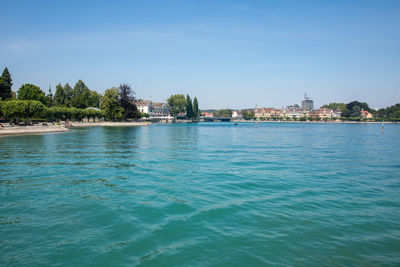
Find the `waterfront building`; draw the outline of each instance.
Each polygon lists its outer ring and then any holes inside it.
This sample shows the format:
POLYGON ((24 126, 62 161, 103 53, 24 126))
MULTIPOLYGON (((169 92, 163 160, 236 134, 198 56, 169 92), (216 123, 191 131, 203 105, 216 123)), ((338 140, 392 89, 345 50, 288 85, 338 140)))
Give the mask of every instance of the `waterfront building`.
POLYGON ((201 117, 209 118, 213 117, 213 113, 211 112, 202 112, 201 115, 201 117))
POLYGON ((294 104, 296 105, 287 106, 287 108, 286 109, 282 109, 283 116, 284 118, 293 119, 298 119, 302 117, 307 116, 309 111, 304 109, 302 109, 298 106, 300 105, 294 104))
POLYGON ((331 119, 339 119, 341 116, 341 110, 339 109, 332 109, 334 110, 330 110, 331 114, 331 119))
POLYGON ((276 119, 280 119, 284 117, 284 114, 281 109, 272 109, 271 114, 271 118, 276 119))
POLYGON ((161 102, 154 102, 150 100, 141 100, 143 101, 138 101, 136 105, 138 109, 141 113, 148 114, 150 118, 169 118, 170 116, 170 111, 169 107, 167 103, 161 102))
POLYGON ((321 109, 317 110, 318 116, 322 119, 326 118, 329 119, 331 118, 331 110, 327 108, 319 108, 321 109))
POLYGON ((236 120, 239 120, 243 118, 242 116, 242 112, 238 110, 236 110, 232 112, 232 118, 236 120))
POLYGON ((373 114, 367 111, 363 110, 361 112, 361 118, 371 119, 374 118, 373 114))
POLYGON ((151 101, 147 100, 141 100, 137 102, 136 105, 139 111, 140 112, 144 114, 149 114, 149 105, 151 101))
POLYGON ((341 113, 340 109, 332 110, 333 109, 323 108, 319 108, 321 109, 314 110, 309 113, 308 116, 314 118, 318 118, 325 119, 323 118, 330 119, 336 119, 340 118, 341 114, 341 113))
POLYGON ((304 99, 305 100, 302 100, 301 104, 301 108, 307 110, 311 111, 312 109, 313 111, 313 100, 311 100, 308 96, 307 98, 307 94, 305 94, 304 99))
POLYGON ((260 120, 271 119, 281 119, 285 117, 285 113, 284 110, 271 108, 255 108, 255 115, 256 119, 260 120))
POLYGON ((274 109, 272 108, 257 108, 256 106, 255 111, 255 115, 256 119, 261 120, 268 119, 266 118, 271 118, 272 114, 274 109))

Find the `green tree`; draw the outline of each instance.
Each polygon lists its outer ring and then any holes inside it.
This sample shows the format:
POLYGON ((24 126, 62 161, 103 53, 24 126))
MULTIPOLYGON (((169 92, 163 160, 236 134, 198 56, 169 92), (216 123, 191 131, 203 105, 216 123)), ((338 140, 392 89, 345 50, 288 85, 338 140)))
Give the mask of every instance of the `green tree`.
POLYGON ((89 107, 89 102, 90 90, 82 80, 78 80, 74 87, 74 88, 72 92, 72 105, 70 106, 83 109, 89 107))
POLYGON ((114 87, 115 88, 108 89, 106 90, 104 95, 102 101, 101 107, 104 113, 105 118, 108 120, 116 121, 117 120, 122 120, 124 117, 124 109, 120 106, 119 99, 119 89, 114 87))
POLYGON ((191 99, 189 95, 187 95, 186 98, 186 117, 190 119, 194 117, 193 108, 192 100, 191 99))
POLYGON ((90 91, 89 96, 89 97, 88 101, 89 107, 94 107, 99 108, 100 106, 101 98, 102 98, 101 94, 100 94, 95 91, 90 91))
POLYGON ((58 106, 62 106, 66 105, 66 99, 67 97, 64 91, 64 89, 60 83, 56 85, 56 90, 54 96, 54 105, 58 106))
POLYGON ((193 101, 193 110, 194 118, 198 119, 197 118, 201 116, 200 111, 198 105, 198 100, 196 96, 193 101))
POLYGON ((11 99, 12 97, 12 89, 11 91, 12 85, 12 81, 11 76, 9 72, 7 66, 3 71, 2 76, 0 76, 0 99, 5 100, 11 99))
MULTIPOLYGON (((351 111, 352 111, 355 106, 359 107, 359 110, 363 110, 371 112, 371 109, 370 109, 368 104, 364 102, 353 101, 349 103, 346 106, 347 109, 351 111)), ((357 108, 353 110, 358 110, 357 108)))
POLYGON ((344 118, 349 118, 351 114, 351 111, 346 108, 347 109, 342 110, 341 113, 342 111, 341 116, 344 118))
POLYGON ((63 89, 65 96, 65 101, 64 105, 68 107, 71 107, 72 105, 73 92, 73 88, 68 84, 70 83, 66 83, 63 88, 63 89))
POLYGON ((357 117, 361 117, 361 110, 360 106, 354 105, 350 110, 349 108, 350 112, 350 117, 356 118, 357 117))
POLYGON ((250 110, 242 110, 241 113, 242 111, 242 116, 244 120, 253 120, 255 119, 255 115, 254 111, 250 110))
POLYGON ((33 117, 41 117, 43 114, 46 107, 40 102, 35 100, 11 100, 13 101, 9 101, 3 102, 2 107, 2 112, 6 118, 11 119, 15 119, 18 123, 20 119, 24 118, 28 120, 29 120, 33 117))
POLYGON ((41 102, 44 104, 46 104, 46 99, 45 94, 38 86, 31 84, 25 84, 21 86, 18 91, 18 100, 36 100, 41 102))
POLYGON ((378 120, 382 120, 382 119, 395 121, 399 121, 400 119, 400 104, 395 104, 395 105, 385 108, 379 109, 376 114, 377 114, 378 118, 379 116, 378 120))
POLYGON ((334 110, 336 109, 340 109, 342 111, 347 108, 345 103, 338 103, 334 102, 332 103, 326 104, 320 107, 322 108, 326 108, 334 110))
POLYGON ((171 95, 167 100, 167 102, 170 108, 170 111, 171 115, 176 117, 179 114, 185 112, 186 106, 186 100, 184 95, 182 94, 174 94, 176 95, 171 95))
POLYGON ((128 84, 121 84, 119 88, 119 101, 120 105, 124 110, 124 119, 134 118, 136 119, 140 118, 140 114, 137 108, 136 103, 136 98, 135 93, 132 89, 128 84))

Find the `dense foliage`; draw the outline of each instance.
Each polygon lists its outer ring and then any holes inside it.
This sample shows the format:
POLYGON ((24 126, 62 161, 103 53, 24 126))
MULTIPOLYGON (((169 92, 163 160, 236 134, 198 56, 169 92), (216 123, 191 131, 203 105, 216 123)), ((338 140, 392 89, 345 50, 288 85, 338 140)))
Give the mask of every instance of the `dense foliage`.
POLYGON ((123 113, 124 119, 129 119, 133 118, 136 119, 141 117, 136 105, 136 98, 135 93, 128 84, 121 84, 118 90, 118 94, 119 94, 118 98, 120 106, 123 108, 123 113))
POLYGON ((81 120, 85 118, 89 120, 102 119, 112 120, 137 119, 145 115, 137 111, 135 93, 129 85, 123 84, 118 88, 112 88, 106 91, 104 97, 95 91, 89 89, 85 83, 81 80, 77 81, 73 89, 67 82, 63 87, 59 82, 56 87, 55 94, 53 95, 50 87, 47 95, 38 86, 31 84, 25 84, 20 87, 18 91, 18 100, 12 100, 16 98, 15 92, 11 91, 12 82, 11 75, 6 67, 0 77, 0 117, 4 120, 12 122, 18 122, 22 120, 29 124, 32 118, 43 120, 81 120), (105 110, 97 110, 100 107, 105 110))
POLYGON ((104 115, 106 120, 116 121, 120 121, 123 120, 124 116, 124 109, 120 106, 119 97, 119 92, 118 88, 114 87, 106 90, 103 99, 101 107, 102 111, 103 109, 104 115))
POLYGON ((186 114, 187 118, 194 118, 193 105, 192 101, 189 95, 187 95, 186 98, 186 114))
POLYGON ((167 100, 167 102, 170 108, 170 112, 172 116, 176 116, 185 112, 186 110, 187 102, 184 95, 182 94, 177 94, 175 95, 171 95, 167 100))
POLYGON ((377 115, 379 120, 387 120, 396 121, 400 121, 400 103, 389 107, 380 109, 377 111, 377 115))
POLYGON ((334 102, 332 103, 323 105, 323 106, 320 107, 322 108, 326 108, 334 110, 339 109, 343 112, 343 110, 345 110, 347 108, 345 103, 338 103, 334 102))
POLYGON ((84 118, 91 119, 99 119, 103 117, 102 111, 91 109, 82 109, 62 107, 58 106, 52 107, 47 107, 39 101, 35 100, 14 100, 10 101, 5 101, 1 103, 1 111, 4 117, 12 121, 19 122, 22 120, 29 124, 32 118, 45 118, 51 121, 58 120, 76 120, 80 121, 84 118))
POLYGON ((89 100, 90 90, 82 80, 79 80, 75 85, 72 91, 72 106, 78 108, 85 108, 89 107, 89 100))
POLYGON ((171 115, 176 117, 176 116, 185 114, 186 119, 197 119, 200 115, 200 110, 199 110, 197 97, 194 98, 193 101, 189 95, 186 95, 186 99, 183 94, 178 94, 174 95, 171 95, 167 100, 167 102, 169 106, 171 115))
POLYGON ((253 110, 242 110, 241 113, 242 111, 242 116, 244 120, 254 120, 255 118, 255 114, 253 110))
POLYGON ((64 87, 59 83, 56 87, 56 91, 54 95, 54 105, 59 106, 67 106, 65 107, 71 106, 72 98, 72 88, 68 83, 64 85, 64 87))
POLYGON ((31 84, 23 84, 19 89, 17 93, 18 93, 18 100, 34 100, 39 101, 44 104, 46 104, 46 99, 45 94, 38 86, 31 84))
POLYGON ((341 111, 341 116, 343 120, 360 121, 362 118, 361 113, 363 110, 371 113, 375 115, 376 111, 370 108, 368 104, 364 102, 354 101, 351 102, 347 104, 343 103, 332 103, 324 105, 320 108, 338 109, 338 107, 341 111))
POLYGON ((193 114, 195 118, 196 118, 200 117, 201 113, 199 109, 198 102, 198 100, 196 96, 193 101, 193 114))

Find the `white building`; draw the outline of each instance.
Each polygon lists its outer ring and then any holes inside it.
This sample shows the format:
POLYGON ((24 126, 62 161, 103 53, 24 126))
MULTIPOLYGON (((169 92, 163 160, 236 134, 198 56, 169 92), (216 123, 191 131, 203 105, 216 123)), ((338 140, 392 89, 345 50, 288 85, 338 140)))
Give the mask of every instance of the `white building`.
POLYGON ((238 110, 236 110, 232 112, 232 118, 236 120, 239 120, 243 118, 242 116, 242 112, 238 110))
POLYGON ((149 114, 149 105, 151 101, 145 100, 140 100, 142 101, 138 101, 136 104, 139 111, 140 112, 144 114, 149 114))
POLYGON ((148 114, 150 118, 172 118, 169 113, 170 111, 169 107, 166 103, 158 102, 154 102, 147 100, 143 100, 145 101, 138 101, 136 105, 138 109, 141 113, 148 114))

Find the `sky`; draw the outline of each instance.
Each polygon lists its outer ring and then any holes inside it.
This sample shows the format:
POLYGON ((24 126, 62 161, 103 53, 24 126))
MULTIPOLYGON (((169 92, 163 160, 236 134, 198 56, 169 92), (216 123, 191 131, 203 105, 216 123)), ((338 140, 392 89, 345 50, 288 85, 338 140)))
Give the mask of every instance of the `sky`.
POLYGON ((70 0, 44 1, 0 0, 0 37, 0 70, 7 66, 14 80, 13 90, 17 91, 22 84, 31 83, 39 86, 45 91, 59 83, 73 85, 81 78, 90 89, 103 93, 106 89, 124 83, 131 84, 138 98, 164 102, 171 94, 183 93, 199 98, 200 109, 272 107, 278 108, 300 103, 306 92, 316 107, 332 102, 349 102, 355 100, 366 102, 374 109, 400 103, 400 0, 326 1, 188 1, 78 1, 70 0))

